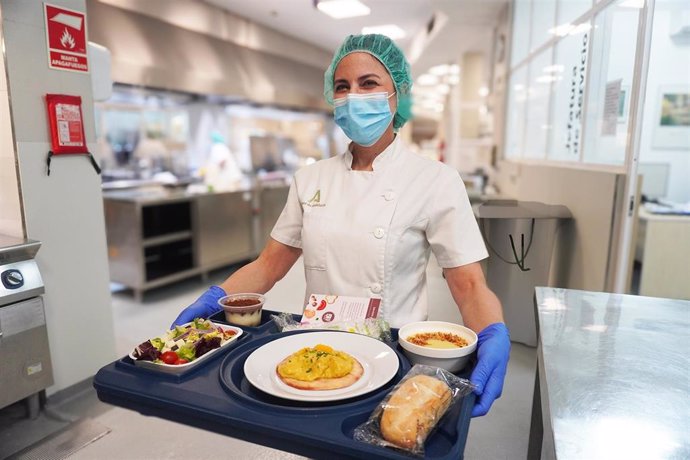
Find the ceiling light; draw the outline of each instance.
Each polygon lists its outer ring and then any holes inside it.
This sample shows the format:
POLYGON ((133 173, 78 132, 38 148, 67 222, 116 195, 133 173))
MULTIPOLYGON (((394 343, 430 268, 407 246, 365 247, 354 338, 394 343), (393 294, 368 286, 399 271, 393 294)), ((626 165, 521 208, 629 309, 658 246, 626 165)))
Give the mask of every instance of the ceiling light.
POLYGON ((549 83, 562 80, 563 78, 562 76, 558 75, 541 75, 535 79, 536 82, 541 83, 549 83))
POLYGON ((445 84, 440 84, 436 86, 436 89, 439 93, 444 95, 449 93, 450 91, 450 89, 449 85, 445 84))
POLYGON ((317 9, 335 19, 341 19, 369 15, 371 10, 365 5, 357 0, 320 0, 316 5, 317 9))
POLYGON ((561 73, 565 70, 563 65, 555 64, 556 65, 552 65, 544 67, 543 70, 544 73, 561 73))
POLYGON ((426 93, 416 94, 415 97, 415 102, 428 101, 433 101, 438 102, 439 98, 440 100, 440 95, 435 92, 424 92, 426 93))
POLYGON ((589 23, 581 23, 573 28, 570 32, 569 30, 569 35, 575 35, 589 31, 591 28, 591 24, 589 23))
POLYGON ((405 31, 398 26, 394 24, 388 24, 384 25, 367 27, 362 27, 362 34, 379 34, 384 35, 388 37, 393 40, 404 38, 406 35, 405 31))
POLYGON ((488 96, 489 92, 489 89, 485 86, 483 86, 479 88, 478 93, 480 97, 484 97, 488 96))
POLYGON ((549 29, 548 32, 557 36, 562 37, 569 35, 576 35, 580 33, 585 32, 591 29, 591 25, 588 23, 581 23, 576 26, 570 23, 566 23, 558 26, 554 28, 549 29))
POLYGON ((457 64, 453 64, 449 66, 448 69, 449 74, 454 75, 459 75, 460 73, 460 66, 457 64))
POLYGON ((428 71, 430 74, 439 76, 443 76, 449 73, 450 67, 449 65, 445 64, 440 64, 442 65, 437 65, 430 68, 428 71))
POLYGON ((456 85, 459 84, 460 80, 460 76, 451 74, 451 75, 448 76, 446 80, 448 84, 452 85, 456 85))
POLYGON ((587 331, 603 333, 607 331, 608 326, 606 325, 597 325, 593 324, 591 325, 583 326, 582 329, 587 331))
POLYGON ((640 9, 644 7, 645 3, 645 0, 624 0, 618 5, 622 7, 632 8, 636 8, 640 9))
POLYGON ((438 76, 430 74, 421 74, 417 79, 417 84, 421 85, 422 86, 429 86, 436 85, 439 81, 439 80, 438 76))
POLYGON ((421 101, 419 105, 423 108, 439 112, 443 111, 444 105, 444 104, 439 102, 428 100, 421 101))
POLYGON ((549 29, 548 32, 554 35, 561 37, 563 37, 569 34, 570 32, 574 27, 572 24, 568 23, 564 24, 562 24, 553 28, 549 29))

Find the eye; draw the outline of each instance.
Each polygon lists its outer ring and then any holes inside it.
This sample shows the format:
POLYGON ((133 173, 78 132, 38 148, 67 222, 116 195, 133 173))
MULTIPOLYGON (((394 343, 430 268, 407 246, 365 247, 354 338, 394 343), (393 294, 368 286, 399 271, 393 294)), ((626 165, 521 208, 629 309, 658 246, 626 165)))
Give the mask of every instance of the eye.
POLYGON ((375 80, 366 80, 361 86, 365 88, 371 88, 379 85, 378 84, 375 80))
POLYGON ((341 92, 346 91, 350 88, 349 87, 347 84, 339 83, 337 84, 336 84, 334 88, 334 92, 341 92))

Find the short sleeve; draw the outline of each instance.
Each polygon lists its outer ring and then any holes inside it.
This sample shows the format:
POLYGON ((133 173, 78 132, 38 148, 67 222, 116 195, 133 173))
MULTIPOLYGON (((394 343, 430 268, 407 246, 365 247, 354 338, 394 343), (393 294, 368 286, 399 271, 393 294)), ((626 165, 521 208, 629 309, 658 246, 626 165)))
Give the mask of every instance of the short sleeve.
POLYGON ((296 183, 297 180, 296 175, 290 186, 286 203, 270 235, 275 240, 279 242, 292 247, 301 248, 302 244, 301 237, 303 217, 303 210, 300 202, 296 183))
POLYGON ((462 178, 454 171, 444 171, 432 203, 426 230, 427 239, 436 258, 442 268, 456 267, 479 261, 486 258, 488 254, 475 217, 462 178))

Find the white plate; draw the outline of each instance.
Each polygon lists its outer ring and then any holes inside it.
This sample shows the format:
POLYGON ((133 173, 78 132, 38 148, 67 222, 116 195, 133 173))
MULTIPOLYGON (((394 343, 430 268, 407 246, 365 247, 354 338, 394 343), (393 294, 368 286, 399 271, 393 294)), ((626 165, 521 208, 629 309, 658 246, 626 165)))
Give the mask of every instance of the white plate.
POLYGON ((316 402, 341 400, 362 395, 378 389, 392 379, 398 371, 399 361, 397 354, 386 344, 376 339, 358 334, 333 331, 318 331, 291 335, 277 339, 260 347, 250 354, 245 362, 244 369, 245 376, 253 386, 269 394, 286 399, 301 401, 312 401, 316 402), (277 365, 286 357, 304 347, 312 347, 318 344, 323 344, 352 355, 362 364, 364 371, 362 377, 350 387, 333 390, 301 390, 288 386, 281 381, 276 372, 277 365))
MULTIPOLYGON (((198 365, 206 360, 220 350, 225 348, 236 341, 242 335, 243 331, 241 328, 212 322, 214 327, 220 327, 224 330, 231 330, 236 332, 236 335, 231 339, 222 344, 220 347, 210 351, 198 358, 186 364, 175 365, 171 365, 163 363, 155 363, 151 361, 138 360, 133 356, 134 350, 130 353, 129 357, 134 361, 135 365, 148 369, 171 374, 180 374, 198 365)), ((192 323, 187 323, 182 326, 186 326, 192 323)))

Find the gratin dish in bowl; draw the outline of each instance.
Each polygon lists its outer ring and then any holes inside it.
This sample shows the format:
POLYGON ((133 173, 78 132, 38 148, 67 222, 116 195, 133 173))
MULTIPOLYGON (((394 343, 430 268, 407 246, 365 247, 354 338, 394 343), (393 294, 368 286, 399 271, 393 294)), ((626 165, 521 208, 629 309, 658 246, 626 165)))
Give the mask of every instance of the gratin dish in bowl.
POLYGON ((412 364, 421 364, 443 368, 451 372, 457 372, 464 368, 477 345, 477 336, 475 332, 464 326, 448 322, 436 321, 422 321, 408 324, 399 329, 399 344, 412 364), (424 338, 429 342, 434 342, 430 345, 420 345, 424 338), (460 347, 461 342, 466 343, 460 347))

